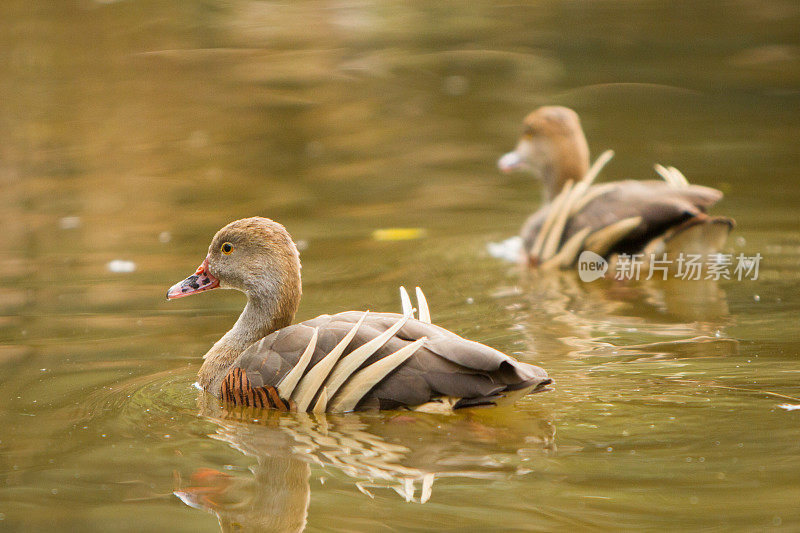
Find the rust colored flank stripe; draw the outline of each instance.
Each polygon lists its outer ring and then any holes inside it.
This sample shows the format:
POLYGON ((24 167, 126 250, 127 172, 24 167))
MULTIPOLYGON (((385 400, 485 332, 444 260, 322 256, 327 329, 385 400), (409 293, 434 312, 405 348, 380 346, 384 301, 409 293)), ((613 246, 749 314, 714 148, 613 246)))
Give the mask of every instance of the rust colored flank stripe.
POLYGON ((272 408, 284 411, 290 411, 289 403, 281 399, 276 388, 267 386, 255 388, 251 387, 250 382, 242 368, 232 368, 223 382, 221 388, 221 398, 224 403, 231 403, 235 405, 250 406, 260 408, 272 408))
POLYGON ((267 387, 266 390, 269 395, 270 399, 270 403, 276 408, 283 411, 288 411, 288 407, 281 399, 277 391, 274 387, 267 387))

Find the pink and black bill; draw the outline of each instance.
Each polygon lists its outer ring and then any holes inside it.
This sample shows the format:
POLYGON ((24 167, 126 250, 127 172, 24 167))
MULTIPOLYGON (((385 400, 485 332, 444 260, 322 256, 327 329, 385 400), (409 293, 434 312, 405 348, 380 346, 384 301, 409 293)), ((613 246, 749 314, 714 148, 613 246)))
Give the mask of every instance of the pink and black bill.
POLYGON ((168 290, 166 296, 168 300, 180 298, 219 287, 219 280, 212 275, 208 269, 208 259, 206 258, 193 275, 174 285, 168 290))

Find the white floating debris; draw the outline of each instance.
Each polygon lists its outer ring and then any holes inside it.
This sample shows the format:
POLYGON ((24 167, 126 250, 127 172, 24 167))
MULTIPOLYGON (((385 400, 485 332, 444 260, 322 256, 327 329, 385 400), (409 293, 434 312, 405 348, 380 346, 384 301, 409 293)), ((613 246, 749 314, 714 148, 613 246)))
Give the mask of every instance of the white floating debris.
POLYGON ((136 265, 133 261, 129 261, 117 259, 111 261, 107 264, 107 268, 110 272, 119 273, 130 273, 136 271, 136 265))
POLYGON ((492 257, 514 263, 518 262, 523 252, 523 243, 522 238, 518 236, 515 236, 500 242, 491 242, 487 244, 487 251, 492 257))
POLYGON ((309 241, 300 239, 302 240, 296 240, 295 244, 298 251, 305 251, 308 247, 308 242, 309 241))
POLYGON ((324 152, 324 147, 322 143, 318 141, 309 141, 305 146, 305 154, 309 159, 314 159, 318 158, 322 156, 324 152))
POLYGON ((171 240, 171 233, 168 231, 163 231, 159 234, 158 238, 159 242, 163 243, 165 244, 170 242, 171 240))
POLYGON ((779 404, 778 407, 788 411, 800 410, 800 404, 779 404))
POLYGON ((76 229, 81 227, 82 223, 80 218, 76 216, 68 216, 66 217, 62 217, 59 221, 59 225, 60 229, 65 230, 76 229))
POLYGON ((452 75, 445 78, 443 85, 444 92, 452 96, 460 96, 466 94, 469 89, 469 82, 466 77, 458 75, 452 75))
POLYGON ((205 147, 209 144, 209 137, 208 133, 202 130, 194 130, 190 135, 187 142, 190 147, 194 149, 201 149, 205 147))

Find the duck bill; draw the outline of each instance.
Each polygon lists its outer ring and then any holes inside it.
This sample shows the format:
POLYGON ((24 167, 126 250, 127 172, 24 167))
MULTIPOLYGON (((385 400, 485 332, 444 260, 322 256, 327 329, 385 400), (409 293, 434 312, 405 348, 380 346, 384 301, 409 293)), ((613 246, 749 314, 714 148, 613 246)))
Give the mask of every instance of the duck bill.
POLYGON ((532 171, 531 164, 531 157, 539 151, 541 151, 538 143, 527 136, 523 136, 518 142, 514 150, 505 154, 498 160, 497 165, 500 170, 505 173, 509 173, 517 171, 532 171))
POLYGON ((194 274, 179 282, 172 286, 167 292, 166 298, 169 300, 180 298, 219 287, 219 280, 210 273, 208 267, 208 259, 207 257, 198 268, 194 274))
POLYGON ((512 151, 503 155, 498 161, 497 165, 500 170, 505 173, 509 173, 518 170, 523 166, 524 160, 522 156, 516 151, 512 151))

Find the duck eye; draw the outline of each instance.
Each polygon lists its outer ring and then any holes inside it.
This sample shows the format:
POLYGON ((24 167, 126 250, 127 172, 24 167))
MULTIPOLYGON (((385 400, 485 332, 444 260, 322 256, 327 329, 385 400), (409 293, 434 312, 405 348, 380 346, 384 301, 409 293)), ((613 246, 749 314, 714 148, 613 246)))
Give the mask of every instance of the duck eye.
POLYGON ((228 255, 232 253, 234 247, 233 246, 230 242, 226 242, 224 243, 223 243, 220 249, 223 254, 228 255))

